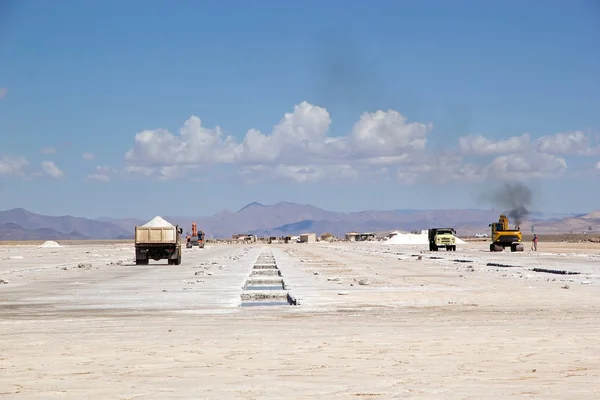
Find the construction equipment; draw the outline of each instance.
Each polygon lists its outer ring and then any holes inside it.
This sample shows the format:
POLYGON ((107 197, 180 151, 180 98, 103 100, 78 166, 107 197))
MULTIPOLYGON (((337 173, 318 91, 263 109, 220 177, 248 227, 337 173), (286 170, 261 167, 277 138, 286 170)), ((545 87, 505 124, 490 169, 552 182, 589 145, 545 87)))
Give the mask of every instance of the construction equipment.
POLYGON ((198 231, 197 228, 196 222, 192 222, 192 230, 191 235, 188 235, 187 238, 186 244, 186 248, 192 248, 193 246, 197 246, 200 248, 204 248, 205 240, 205 235, 203 230, 198 231))
POLYGON ((437 251, 440 247, 444 248, 448 251, 456 251, 456 231, 452 228, 432 228, 428 230, 429 248, 430 251, 437 251))
POLYGON ((169 265, 179 265, 181 262, 181 243, 179 235, 183 233, 182 227, 174 226, 135 226, 135 249, 136 265, 147 265, 150 259, 157 261, 163 259, 167 259, 169 265))
POLYGON ((506 247, 510 247, 512 252, 520 252, 524 251, 524 247, 522 243, 522 234, 518 225, 514 229, 510 229, 509 220, 504 214, 500 214, 499 221, 488 225, 491 227, 491 234, 492 242, 490 245, 490 251, 493 252, 503 251, 506 247))

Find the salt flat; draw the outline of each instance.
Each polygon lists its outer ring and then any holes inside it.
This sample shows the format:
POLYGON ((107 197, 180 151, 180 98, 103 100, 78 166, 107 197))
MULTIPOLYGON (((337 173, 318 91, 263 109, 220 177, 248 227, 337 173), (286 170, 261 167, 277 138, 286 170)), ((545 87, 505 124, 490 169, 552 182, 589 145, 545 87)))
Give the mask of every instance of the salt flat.
POLYGON ((383 399, 474 399, 490 398, 597 399, 600 393, 600 245, 541 243, 538 253, 488 253, 486 243, 463 245, 455 252, 424 252, 425 246, 391 246, 378 243, 280 244, 276 245, 210 245, 203 249, 185 249, 180 266, 168 266, 165 262, 134 266, 132 245, 78 245, 42 249, 34 246, 0 246, 0 293, 0 397, 13 399, 282 399, 376 398, 383 399), (273 254, 289 293, 300 303, 296 306, 240 307, 242 289, 262 248, 273 254), (565 275, 534 272, 532 268, 573 271, 581 274, 565 275), (489 262, 508 266, 487 266, 489 262))

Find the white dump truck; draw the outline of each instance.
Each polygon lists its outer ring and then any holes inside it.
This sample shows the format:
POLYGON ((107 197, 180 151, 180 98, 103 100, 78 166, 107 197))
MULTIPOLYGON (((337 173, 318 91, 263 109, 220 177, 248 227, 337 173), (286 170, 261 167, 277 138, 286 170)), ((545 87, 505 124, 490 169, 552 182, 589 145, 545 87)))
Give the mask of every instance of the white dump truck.
POLYGON ((156 217, 144 225, 135 227, 135 253, 136 265, 147 265, 150 259, 157 261, 163 259, 167 259, 169 265, 179 265, 181 262, 181 254, 182 250, 180 236, 183 233, 183 229, 176 225, 172 225, 160 217, 156 217))

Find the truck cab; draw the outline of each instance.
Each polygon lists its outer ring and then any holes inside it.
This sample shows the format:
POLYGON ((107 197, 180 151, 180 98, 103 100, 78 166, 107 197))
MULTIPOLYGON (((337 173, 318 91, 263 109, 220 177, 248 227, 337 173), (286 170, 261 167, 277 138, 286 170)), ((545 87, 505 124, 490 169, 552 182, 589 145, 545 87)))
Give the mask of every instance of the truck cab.
POLYGON ((432 228, 428 230, 429 246, 429 251, 438 251, 438 249, 442 247, 449 251, 456 251, 456 231, 452 228, 432 228))

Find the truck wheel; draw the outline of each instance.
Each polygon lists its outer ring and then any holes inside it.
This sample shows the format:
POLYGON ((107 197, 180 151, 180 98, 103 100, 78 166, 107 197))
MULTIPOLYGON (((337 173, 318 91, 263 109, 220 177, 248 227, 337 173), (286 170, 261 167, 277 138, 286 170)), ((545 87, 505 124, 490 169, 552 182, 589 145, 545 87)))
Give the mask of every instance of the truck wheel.
POLYGON ((448 252, 452 250, 452 246, 448 245, 447 247, 446 245, 446 251, 448 252))
POLYGON ((175 260, 173 260, 173 264, 176 265, 180 265, 181 263, 181 255, 178 255, 177 259, 175 260))

